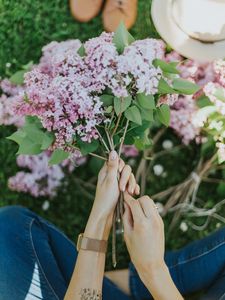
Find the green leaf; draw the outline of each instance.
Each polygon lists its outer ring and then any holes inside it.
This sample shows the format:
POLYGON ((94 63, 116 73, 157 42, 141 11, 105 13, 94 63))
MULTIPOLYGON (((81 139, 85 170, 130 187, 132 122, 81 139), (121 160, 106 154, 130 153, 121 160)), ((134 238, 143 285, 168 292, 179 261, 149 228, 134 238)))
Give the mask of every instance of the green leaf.
POLYGON ((41 148, 41 144, 35 143, 30 139, 27 136, 26 138, 22 140, 23 141, 19 144, 19 148, 17 154, 30 155, 36 155, 41 153, 42 152, 41 148))
POLYGON ((31 125, 35 125, 35 127, 39 128, 43 128, 42 124, 38 117, 34 116, 26 116, 25 119, 25 127, 31 125))
POLYGON ((140 108, 142 120, 146 120, 152 122, 154 121, 153 110, 145 109, 140 108))
POLYGON ((125 111, 125 117, 129 120, 139 125, 143 124, 142 123, 142 120, 140 110, 135 106, 133 106, 129 108, 125 111))
POLYGON ((38 118, 29 116, 30 117, 26 117, 24 126, 16 132, 7 138, 14 141, 19 145, 18 155, 19 154, 27 154, 29 155, 38 154, 45 150, 53 143, 54 139, 54 134, 43 130, 43 128, 38 118))
POLYGON ((23 140, 25 138, 26 134, 23 130, 20 129, 18 130, 11 135, 6 138, 10 140, 11 140, 17 143, 18 144, 20 144, 23 140))
POLYGON ((86 155, 97 150, 99 146, 99 142, 96 140, 94 140, 90 143, 81 141, 80 139, 78 142, 77 140, 77 144, 82 154, 82 155, 86 155))
POLYGON ((10 82, 16 85, 22 85, 24 82, 24 74, 28 71, 26 70, 21 70, 19 71, 18 71, 15 73, 9 78, 10 82))
POLYGON ((135 143, 134 143, 137 149, 139 150, 143 150, 150 147, 152 144, 152 140, 149 139, 149 129, 147 129, 146 131, 145 129, 143 136, 141 137, 136 137, 135 139, 135 143))
POLYGON ((225 102, 225 89, 221 88, 217 88, 214 94, 214 96, 218 98, 220 101, 225 102))
POLYGON ((115 45, 119 54, 123 53, 125 47, 129 45, 130 44, 136 40, 132 37, 132 36, 127 30, 123 22, 121 22, 116 31, 114 35, 113 42, 115 45))
POLYGON ((166 126, 168 127, 170 123, 170 109, 168 105, 165 104, 161 105, 161 106, 157 108, 157 116, 160 122, 166 126))
POLYGON ((176 67, 178 63, 179 62, 174 62, 168 63, 160 59, 156 59, 153 61, 153 65, 156 67, 160 67, 161 70, 166 73, 179 74, 179 72, 176 67))
POLYGON ((30 71, 33 65, 33 61, 31 61, 26 64, 22 66, 23 70, 29 71, 29 69, 30 71))
POLYGON ((211 106, 212 104, 212 103, 207 96, 201 96, 201 97, 197 99, 196 103, 199 108, 202 108, 207 106, 211 106))
POLYGON ((105 111, 106 113, 110 114, 113 110, 113 106, 108 106, 105 111))
POLYGON ((177 78, 173 80, 173 88, 178 92, 181 94, 185 94, 190 95, 195 93, 201 88, 196 84, 185 79, 177 78))
POLYGON ((151 123, 147 121, 143 121, 141 126, 138 125, 134 123, 131 124, 131 129, 129 130, 129 134, 130 134, 134 137, 139 137, 143 136, 144 133, 146 129, 150 128, 151 127, 151 123))
POLYGON ((158 85, 158 93, 163 95, 166 94, 173 94, 177 92, 162 78, 161 78, 158 85))
POLYGON ((69 157, 69 153, 68 153, 61 149, 56 149, 52 154, 49 161, 49 165, 53 165, 61 163, 63 161, 69 157))
POLYGON ((113 103, 114 97, 113 95, 103 94, 104 95, 100 96, 100 99, 104 106, 111 106, 113 103))
POLYGON ((42 142, 41 149, 44 150, 48 149, 52 144, 54 141, 55 137, 53 133, 51 132, 45 132, 43 138, 42 142))
POLYGON ((78 50, 77 51, 78 54, 82 57, 84 57, 86 54, 84 45, 82 44, 78 50))
POLYGON ((137 94, 137 99, 138 103, 142 108, 147 109, 155 109, 155 103, 154 96, 152 95, 145 95, 144 93, 141 93, 137 94))
POLYGON ((114 109, 116 113, 117 116, 125 111, 130 105, 132 101, 132 97, 131 96, 127 96, 129 97, 123 98, 114 97, 114 109))

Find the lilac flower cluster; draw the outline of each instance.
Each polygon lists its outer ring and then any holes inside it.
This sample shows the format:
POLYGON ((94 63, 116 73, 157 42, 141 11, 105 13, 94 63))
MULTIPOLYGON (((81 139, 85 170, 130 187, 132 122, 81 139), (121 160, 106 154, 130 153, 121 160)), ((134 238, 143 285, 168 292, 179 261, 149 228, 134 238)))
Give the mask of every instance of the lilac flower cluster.
MULTIPOLYGON (((196 61, 192 60, 184 60, 184 58, 174 51, 170 52, 172 53, 167 54, 165 58, 168 62, 172 61, 176 61, 180 62, 178 66, 182 78, 191 80, 195 82, 203 88, 196 94, 191 96, 180 96, 177 102, 172 103, 171 114, 171 120, 170 127, 174 129, 184 144, 189 144, 193 140, 200 142, 203 140, 200 136, 201 129, 204 124, 203 120, 198 121, 198 115, 197 113, 199 109, 197 106, 196 99, 204 93, 209 97, 212 102, 216 105, 221 114, 225 114, 225 106, 223 102, 219 100, 214 94, 217 88, 224 84, 225 72, 225 65, 224 61, 216 61, 213 63, 200 63, 196 61)), ((166 95, 163 100, 159 100, 164 103, 169 101, 166 95)))
MULTIPOLYGON (((65 169, 71 173, 74 169, 76 165, 69 160, 64 160, 63 165, 59 165, 49 166, 48 164, 50 153, 46 151, 38 155, 19 155, 17 158, 17 165, 22 168, 25 168, 29 170, 29 172, 25 171, 20 171, 13 177, 9 178, 8 183, 9 188, 16 191, 21 192, 28 193, 35 197, 45 196, 51 198, 55 196, 59 187, 62 183, 62 181, 65 177, 65 169)), ((81 164, 85 161, 81 160, 82 161, 77 160, 77 164, 81 164)))
POLYGON ((130 89, 147 94, 153 94, 157 93, 158 82, 162 75, 160 68, 155 68, 152 62, 156 58, 162 58, 164 54, 164 43, 153 39, 148 39, 135 42, 125 48, 123 54, 119 55, 113 42, 113 33, 102 33, 99 37, 91 39, 83 45, 85 54, 84 56, 80 55, 80 41, 76 40, 58 43, 54 42, 43 48, 43 55, 39 64, 30 72, 26 74, 25 79, 26 92, 25 97, 25 101, 21 101, 17 107, 17 113, 23 116, 28 115, 39 116, 44 128, 50 131, 54 131, 56 139, 54 144, 54 148, 68 149, 73 152, 71 148, 77 137, 83 141, 88 142, 99 138, 96 126, 105 123, 106 119, 100 96, 106 88, 110 88, 114 95, 120 97, 126 97, 130 89))
MULTIPOLYGON (((17 164, 19 167, 29 169, 29 172, 25 171, 20 171, 8 179, 8 185, 10 189, 20 192, 28 193, 35 197, 43 196, 53 198, 56 194, 58 189, 66 175, 66 172, 71 172, 78 166, 86 162, 86 157, 75 157, 71 156, 71 158, 63 161, 60 165, 49 166, 48 163, 50 152, 46 151, 36 156, 26 155, 19 155, 17 158, 17 164)), ((16 115, 14 112, 15 107, 23 94, 25 90, 25 86, 14 85, 7 79, 5 79, 0 82, 0 86, 3 93, 0 97, 0 125, 14 125, 17 127, 21 127, 24 123, 24 117, 16 115)))
POLYGON ((177 102, 176 102, 171 110, 171 116, 170 127, 174 129, 180 138, 181 136, 182 142, 186 145, 187 145, 193 140, 197 138, 200 134, 200 128, 194 124, 193 120, 198 109, 195 101, 192 96, 180 96, 177 102))
POLYGON ((215 69, 213 63, 201 63, 194 60, 189 59, 185 59, 175 51, 173 51, 168 54, 166 54, 165 59, 166 61, 171 62, 177 61, 179 63, 177 67, 180 72, 181 77, 185 79, 191 79, 196 83, 201 86, 203 86, 207 83, 215 80, 215 69))
POLYGON ((22 126, 24 122, 24 118, 21 116, 16 115, 14 112, 15 107, 18 102, 18 100, 24 92, 24 87, 22 86, 18 86, 11 83, 8 79, 5 79, 0 82, 0 88, 2 91, 2 93, 0 97, 0 125, 14 125, 18 127, 22 126))
POLYGON ((219 113, 220 113, 223 115, 225 115, 225 102, 217 97, 216 95, 216 91, 219 89, 222 93, 224 98, 225 98, 225 61, 223 60, 219 60, 214 62, 214 66, 216 77, 216 81, 212 82, 208 82, 205 86, 204 89, 205 94, 208 96, 211 101, 216 107, 219 113))

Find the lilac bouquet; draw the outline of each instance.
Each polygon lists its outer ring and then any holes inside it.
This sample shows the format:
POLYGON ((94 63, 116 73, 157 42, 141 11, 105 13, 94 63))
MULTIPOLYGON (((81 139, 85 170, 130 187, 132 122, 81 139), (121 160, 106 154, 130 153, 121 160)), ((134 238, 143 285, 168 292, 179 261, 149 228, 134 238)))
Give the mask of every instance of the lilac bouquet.
POLYGON ((25 92, 20 94, 15 110, 16 114, 25 117, 25 125, 8 138, 19 144, 18 154, 38 154, 49 149, 52 153, 49 163, 56 164, 70 157, 77 157, 88 154, 107 159, 107 153, 113 149, 117 149, 120 154, 123 144, 130 145, 134 144, 140 151, 152 145, 149 136, 149 129, 155 120, 168 126, 170 118, 169 104, 174 103, 177 94, 192 94, 198 90, 198 85, 180 78, 175 62, 164 62, 165 45, 161 40, 149 39, 135 41, 133 37, 126 30, 122 23, 115 33, 103 33, 98 37, 89 40, 82 45, 78 40, 61 43, 61 47, 56 47, 54 42, 43 49, 43 56, 39 64, 30 71, 24 74, 25 92))
MULTIPOLYGON (((116 33, 102 33, 99 37, 93 38, 82 44, 77 40, 58 44, 54 42, 43 49, 43 55, 40 63, 28 72, 21 71, 12 77, 20 80, 20 76, 24 77, 25 91, 18 96, 15 111, 17 116, 25 117, 25 124, 8 138, 19 144, 18 154, 29 155, 36 155, 49 150, 52 154, 49 160, 50 165, 58 164, 69 158, 73 159, 88 154, 107 160, 107 156, 110 151, 116 149, 120 155, 124 145, 134 145, 139 150, 144 150, 152 145, 149 135, 150 129, 155 122, 168 126, 170 122, 170 107, 177 99, 179 94, 192 94, 198 91, 199 87, 194 83, 180 78, 177 68, 177 62, 165 62, 165 45, 162 41, 153 39, 135 40, 121 23, 116 33)), ((115 266, 115 246, 116 218, 120 224, 122 210, 120 201, 116 210, 113 229, 113 262, 115 266)))

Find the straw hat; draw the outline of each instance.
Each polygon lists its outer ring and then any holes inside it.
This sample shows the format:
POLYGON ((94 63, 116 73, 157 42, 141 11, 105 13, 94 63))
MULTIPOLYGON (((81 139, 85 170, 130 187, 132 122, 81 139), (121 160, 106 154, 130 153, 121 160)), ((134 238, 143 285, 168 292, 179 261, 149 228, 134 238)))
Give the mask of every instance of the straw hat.
POLYGON ((186 57, 198 60, 199 61, 210 61, 221 58, 225 58, 225 0, 152 0, 151 14, 155 27, 163 39, 174 49, 179 53, 186 57))

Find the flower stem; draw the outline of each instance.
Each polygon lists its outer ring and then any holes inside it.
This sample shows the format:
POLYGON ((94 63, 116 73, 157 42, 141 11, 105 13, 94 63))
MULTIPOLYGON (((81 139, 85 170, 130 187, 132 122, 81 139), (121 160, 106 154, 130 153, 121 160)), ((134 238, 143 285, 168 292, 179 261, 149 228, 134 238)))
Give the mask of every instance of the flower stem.
POLYGON ((109 154, 110 151, 106 143, 98 129, 95 127, 96 131, 97 130, 100 140, 106 149, 106 150, 109 154))
POLYGON ((88 154, 94 157, 98 158, 102 160, 107 161, 107 158, 104 157, 94 153, 90 153, 88 154))
POLYGON ((121 141, 118 154, 120 158, 122 150, 122 149, 124 142, 127 131, 129 124, 129 120, 127 120, 126 123, 123 135, 121 139, 121 141))

